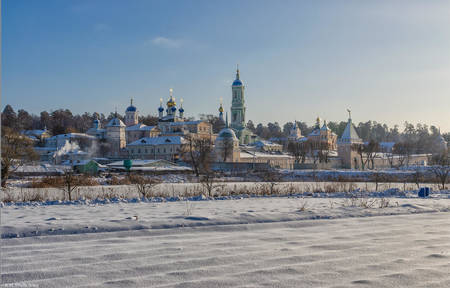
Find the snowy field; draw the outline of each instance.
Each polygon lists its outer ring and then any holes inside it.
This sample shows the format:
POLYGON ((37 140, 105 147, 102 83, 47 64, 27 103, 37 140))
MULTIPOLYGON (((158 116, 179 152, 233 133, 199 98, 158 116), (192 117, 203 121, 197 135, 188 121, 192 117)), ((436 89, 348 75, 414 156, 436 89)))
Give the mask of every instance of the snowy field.
POLYGON ((337 197, 272 197, 250 198, 231 197, 225 200, 212 200, 161 202, 119 201, 115 203, 85 201, 70 205, 6 205, 1 208, 2 234, 1 258, 3 287, 266 287, 450 287, 450 200, 447 194, 434 193, 433 198, 423 199, 414 197, 364 198, 354 200, 337 197), (367 200, 374 201, 369 209, 363 207, 367 200))

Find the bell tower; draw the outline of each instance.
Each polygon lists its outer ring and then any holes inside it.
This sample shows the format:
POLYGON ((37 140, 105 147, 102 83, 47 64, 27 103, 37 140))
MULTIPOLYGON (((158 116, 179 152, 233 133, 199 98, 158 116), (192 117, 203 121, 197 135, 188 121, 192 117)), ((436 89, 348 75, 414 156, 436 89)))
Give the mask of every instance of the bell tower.
POLYGON ((231 117, 231 128, 238 130, 241 130, 245 128, 245 102, 244 93, 245 87, 240 79, 240 72, 238 66, 236 73, 236 78, 232 85, 232 94, 231 117))

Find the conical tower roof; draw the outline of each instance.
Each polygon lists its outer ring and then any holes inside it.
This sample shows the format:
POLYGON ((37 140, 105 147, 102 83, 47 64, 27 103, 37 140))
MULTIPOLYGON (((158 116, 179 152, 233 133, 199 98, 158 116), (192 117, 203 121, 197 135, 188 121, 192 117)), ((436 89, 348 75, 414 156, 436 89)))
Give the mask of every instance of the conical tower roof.
POLYGON ((352 119, 350 118, 349 117, 347 125, 339 141, 339 142, 344 143, 362 143, 362 139, 359 136, 352 122, 352 119))

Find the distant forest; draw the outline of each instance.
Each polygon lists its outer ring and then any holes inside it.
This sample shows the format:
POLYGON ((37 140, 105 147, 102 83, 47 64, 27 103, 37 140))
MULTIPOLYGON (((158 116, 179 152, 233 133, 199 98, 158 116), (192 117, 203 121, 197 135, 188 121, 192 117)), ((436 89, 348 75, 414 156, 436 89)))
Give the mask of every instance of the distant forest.
MULTIPOLYGON (((31 114, 20 108, 16 113, 10 105, 6 105, 1 115, 2 125, 9 127, 19 132, 23 130, 42 129, 46 128, 53 135, 75 132, 84 133, 90 128, 95 117, 101 121, 103 128, 116 114, 111 112, 108 116, 96 113, 92 114, 86 112, 81 115, 74 114, 68 109, 59 109, 51 112, 43 111, 39 115, 31 114)), ((387 142, 411 141, 417 143, 421 146, 426 146, 434 141, 439 133, 439 128, 420 123, 415 125, 411 123, 405 122, 402 127, 397 125, 390 127, 384 124, 373 121, 355 123, 358 134, 364 141, 387 142)), ((278 122, 270 123, 266 125, 260 124, 255 125, 251 120, 247 122, 247 127, 257 135, 264 139, 279 138, 287 137, 294 123, 288 122, 281 126, 278 122)), ((342 134, 347 123, 346 121, 336 122, 331 121, 326 123, 330 129, 339 136, 342 134)), ((213 129, 216 134, 223 125, 216 115, 200 115, 200 118, 209 121, 213 124, 213 129)), ((139 116, 139 121, 144 124, 151 126, 157 124, 158 119, 155 115, 139 116)), ((307 136, 316 126, 308 126, 305 122, 297 121, 303 136, 307 136)), ((450 132, 441 134, 450 143, 450 132)), ((123 115, 117 114, 120 119, 123 119, 123 115)))

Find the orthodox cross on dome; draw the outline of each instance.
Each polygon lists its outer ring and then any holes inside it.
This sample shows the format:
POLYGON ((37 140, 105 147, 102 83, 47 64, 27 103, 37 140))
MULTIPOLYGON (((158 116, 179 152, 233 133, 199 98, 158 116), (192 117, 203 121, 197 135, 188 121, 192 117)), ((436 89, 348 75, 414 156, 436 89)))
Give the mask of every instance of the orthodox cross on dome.
POLYGON ((237 64, 236 78, 238 81, 240 77, 239 72, 240 74, 239 69, 239 64, 237 64))

